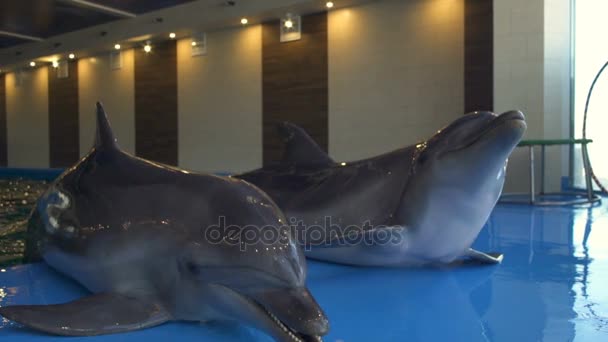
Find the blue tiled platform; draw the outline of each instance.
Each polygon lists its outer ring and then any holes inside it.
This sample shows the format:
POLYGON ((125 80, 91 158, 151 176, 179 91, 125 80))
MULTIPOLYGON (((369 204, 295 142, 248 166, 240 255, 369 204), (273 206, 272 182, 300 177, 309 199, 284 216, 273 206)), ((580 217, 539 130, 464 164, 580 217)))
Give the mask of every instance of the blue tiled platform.
MULTIPOLYGON (((324 341, 608 341, 608 204, 591 208, 541 208, 499 205, 473 247, 485 251, 499 251, 505 254, 504 264, 496 266, 464 266, 444 268, 396 269, 355 268, 314 262, 309 263, 309 287, 331 319, 331 331, 324 341)), ((0 305, 56 303, 72 300, 86 293, 82 288, 41 264, 9 268, 0 273, 0 305)), ((171 323, 152 329, 126 334, 86 338, 82 340, 101 341, 269 341, 262 333, 236 324, 225 323, 208 325, 184 323, 171 323)), ((32 332, 5 320, 0 323, 0 341, 43 341, 50 337, 32 332)), ((50 339, 66 341, 66 338, 53 337, 50 339)), ((68 341, 80 341, 79 337, 68 341)))

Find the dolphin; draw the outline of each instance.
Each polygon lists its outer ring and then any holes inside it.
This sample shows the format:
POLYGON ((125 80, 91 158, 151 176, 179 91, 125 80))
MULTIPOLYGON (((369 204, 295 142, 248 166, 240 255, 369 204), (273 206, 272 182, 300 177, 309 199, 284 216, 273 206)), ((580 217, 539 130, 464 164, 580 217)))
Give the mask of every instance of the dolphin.
POLYGON ((278 129, 286 146, 281 161, 233 177, 248 181, 266 192, 285 213, 307 257, 336 263, 365 266, 412 266, 468 262, 487 264, 501 263, 503 256, 498 253, 484 253, 470 248, 488 218, 502 191, 508 157, 521 139, 526 129, 524 115, 518 111, 510 111, 499 115, 489 112, 475 112, 461 117, 426 140, 413 145, 364 160, 336 163, 301 128, 289 123, 280 124, 278 129))
POLYGON ((248 225, 281 227, 285 221, 284 215, 269 197, 255 187, 242 180, 190 172, 135 157, 119 149, 102 106, 97 103, 97 132, 94 146, 86 156, 60 176, 39 199, 31 215, 28 227, 27 254, 30 259, 40 257, 54 269, 74 279, 93 293, 89 296, 65 304, 12 306, 0 307, 0 315, 39 331, 56 335, 83 336, 117 333, 152 327, 173 320, 202 322, 220 320, 238 321, 263 331, 278 341, 319 341, 328 330, 327 318, 305 285, 306 271, 305 256, 290 234, 284 234, 273 240, 244 240, 217 227, 218 217, 235 228, 248 225))

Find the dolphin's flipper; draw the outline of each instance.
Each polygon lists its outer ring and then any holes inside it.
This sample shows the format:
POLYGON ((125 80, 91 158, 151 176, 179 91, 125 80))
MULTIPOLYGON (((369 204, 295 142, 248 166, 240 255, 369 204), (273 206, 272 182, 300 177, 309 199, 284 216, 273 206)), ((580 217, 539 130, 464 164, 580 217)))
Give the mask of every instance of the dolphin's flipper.
POLYGON ((282 159, 283 162, 298 163, 309 163, 329 165, 334 164, 334 162, 302 128, 294 124, 287 122, 283 122, 277 126, 277 131, 282 138, 285 145, 285 150, 282 159))
POLYGON ((67 336, 90 336, 117 333, 141 329, 158 325, 171 320, 170 315, 158 304, 147 302, 117 294, 95 294, 69 303, 53 305, 29 305, 0 307, 0 315, 33 329, 52 334, 67 336))
POLYGON ((501 253, 495 253, 491 252, 489 253, 485 253, 469 248, 465 256, 471 260, 483 264, 500 264, 503 260, 505 256, 501 253))

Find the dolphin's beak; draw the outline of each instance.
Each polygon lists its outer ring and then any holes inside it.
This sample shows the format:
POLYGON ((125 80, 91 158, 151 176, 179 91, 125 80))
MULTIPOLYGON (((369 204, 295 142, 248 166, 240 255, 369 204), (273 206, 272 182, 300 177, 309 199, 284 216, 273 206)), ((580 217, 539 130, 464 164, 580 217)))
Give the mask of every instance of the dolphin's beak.
POLYGON ((244 294, 222 285, 210 285, 215 288, 218 300, 215 304, 216 309, 228 318, 234 319, 264 331, 278 341, 285 342, 315 342, 322 341, 321 337, 329 331, 329 324, 325 315, 308 290, 304 288, 279 289, 256 291, 252 294, 244 294))
POLYGON ((266 310, 290 328, 301 334, 313 336, 321 336, 327 334, 329 327, 328 321, 324 313, 307 288, 303 287, 299 288, 275 290, 258 293, 252 295, 255 301, 262 305, 266 310))
POLYGON ((525 118, 524 114, 520 111, 509 111, 499 115, 494 121, 492 124, 493 128, 505 122, 512 120, 517 120, 524 121, 525 123, 525 118))
POLYGON ((492 120, 486 123, 485 126, 460 144, 442 153, 445 154, 459 151, 468 148, 481 140, 491 132, 499 128, 507 126, 507 125, 512 127, 508 128, 516 134, 512 135, 516 138, 512 140, 517 144, 526 128, 525 117, 521 111, 509 111, 497 116, 492 120))
POLYGON ((509 111, 499 115, 486 126, 478 135, 477 139, 481 138, 489 132, 508 123, 516 122, 518 126, 522 126, 525 130, 525 118, 522 112, 518 111, 509 111))

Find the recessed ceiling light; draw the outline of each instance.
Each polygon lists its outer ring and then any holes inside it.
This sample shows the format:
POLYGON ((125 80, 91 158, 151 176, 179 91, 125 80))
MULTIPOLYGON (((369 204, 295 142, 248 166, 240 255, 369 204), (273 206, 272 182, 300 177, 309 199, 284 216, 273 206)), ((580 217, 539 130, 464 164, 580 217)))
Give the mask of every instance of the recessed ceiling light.
POLYGON ((246 18, 242 18, 240 22, 242 23, 240 24, 246 25, 248 23, 248 19, 246 18))
POLYGON ((36 66, 36 62, 32 61, 28 64, 32 67, 35 67, 36 66))
POLYGON ((293 26, 293 21, 291 19, 287 19, 286 21, 285 19, 284 26, 287 28, 292 28, 293 26))
POLYGON ((172 32, 169 34, 170 39, 174 39, 176 36, 176 34, 172 32))
POLYGON ((192 46, 196 46, 197 45, 196 41, 192 41, 191 44, 192 46))
POLYGON ((75 54, 73 53, 71 53, 68 55, 69 59, 74 59, 75 58, 75 54))
POLYGON ((152 49, 150 44, 149 43, 145 43, 147 44, 144 47, 144 51, 147 53, 151 52, 151 48, 152 49))
POLYGON ((328 8, 332 8, 334 7, 334 3, 332 1, 328 1, 326 4, 327 9, 328 8))
POLYGON ((53 60, 52 63, 53 68, 57 68, 59 65, 58 61, 57 60, 53 60))
POLYGON ((121 49, 121 45, 119 44, 115 44, 114 47, 114 49, 119 50, 121 49))

